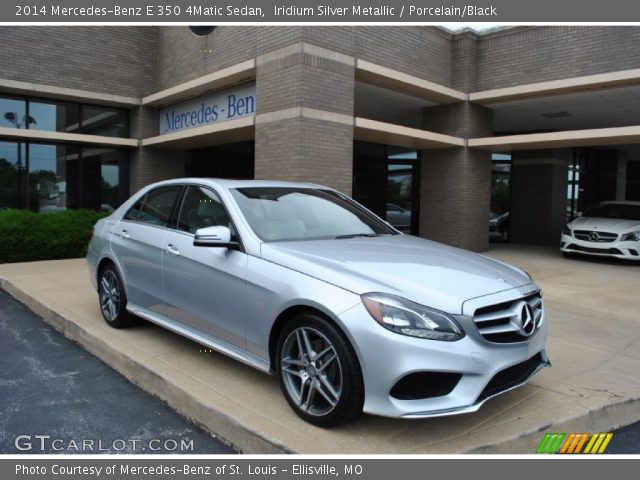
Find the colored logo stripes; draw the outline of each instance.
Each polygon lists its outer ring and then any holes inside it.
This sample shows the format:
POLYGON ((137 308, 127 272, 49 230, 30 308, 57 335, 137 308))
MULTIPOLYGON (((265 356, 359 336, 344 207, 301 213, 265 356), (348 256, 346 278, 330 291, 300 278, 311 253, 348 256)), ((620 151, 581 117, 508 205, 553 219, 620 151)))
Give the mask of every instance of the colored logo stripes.
POLYGON ((603 454, 613 435, 612 433, 573 433, 569 434, 563 433, 547 433, 542 440, 535 453, 542 454, 603 454))

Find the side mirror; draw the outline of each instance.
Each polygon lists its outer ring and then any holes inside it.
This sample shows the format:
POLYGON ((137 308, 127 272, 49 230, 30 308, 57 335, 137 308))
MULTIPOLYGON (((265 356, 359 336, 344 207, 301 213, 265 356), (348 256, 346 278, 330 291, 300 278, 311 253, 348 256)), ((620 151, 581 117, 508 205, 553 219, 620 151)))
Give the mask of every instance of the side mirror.
POLYGON ((212 226, 199 229, 195 232, 194 241, 194 246, 205 247, 237 248, 238 244, 231 241, 231 233, 229 228, 225 226, 212 226))

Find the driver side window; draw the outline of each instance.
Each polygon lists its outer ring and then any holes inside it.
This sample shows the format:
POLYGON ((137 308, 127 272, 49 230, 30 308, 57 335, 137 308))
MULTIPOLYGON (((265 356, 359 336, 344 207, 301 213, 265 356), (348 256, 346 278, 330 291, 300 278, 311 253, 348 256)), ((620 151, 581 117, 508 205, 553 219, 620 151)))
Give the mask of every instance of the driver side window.
POLYGON ((233 230, 230 220, 217 194, 210 190, 199 186, 188 186, 183 201, 178 220, 178 229, 194 234, 197 229, 213 226, 226 226, 233 230))

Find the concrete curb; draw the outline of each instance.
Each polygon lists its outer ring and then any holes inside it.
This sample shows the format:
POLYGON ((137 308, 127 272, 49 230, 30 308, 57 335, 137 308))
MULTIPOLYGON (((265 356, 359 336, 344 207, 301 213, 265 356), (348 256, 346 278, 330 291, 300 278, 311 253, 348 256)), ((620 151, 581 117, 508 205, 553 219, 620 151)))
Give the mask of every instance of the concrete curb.
POLYGON ((470 450, 463 453, 476 454, 520 454, 533 444, 538 444, 546 432, 610 432, 615 429, 629 425, 640 420, 640 398, 613 403, 602 408, 590 410, 588 413, 549 424, 538 430, 521 434, 515 438, 500 441, 493 445, 488 445, 470 450))
MULTIPOLYGON (((222 410, 205 405, 187 390, 159 375, 150 369, 140 360, 115 349, 102 339, 88 332, 83 328, 26 293, 6 279, 0 278, 0 288, 25 305, 66 337, 79 344, 85 349, 145 391, 158 397, 168 404, 179 413, 194 422, 213 435, 246 454, 280 454, 297 452, 280 443, 271 440, 248 426, 242 424, 222 410)), ((531 445, 536 444, 545 432, 602 432, 625 426, 640 420, 640 397, 619 401, 615 401, 603 407, 591 409, 586 413, 561 419, 534 431, 524 432, 509 438, 496 439, 494 443, 460 452, 460 453, 519 454, 531 450, 531 445)))
POLYGON ((84 329, 27 294, 5 279, 0 278, 0 288, 41 317, 49 324, 67 338, 82 346, 87 351, 101 360, 140 388, 164 401, 180 414, 192 421, 217 438, 244 453, 261 454, 277 454, 294 453, 284 446, 262 436, 246 425, 242 425, 222 411, 208 407, 200 402, 186 390, 182 389, 153 372, 142 363, 112 348, 100 338, 90 334, 84 329))

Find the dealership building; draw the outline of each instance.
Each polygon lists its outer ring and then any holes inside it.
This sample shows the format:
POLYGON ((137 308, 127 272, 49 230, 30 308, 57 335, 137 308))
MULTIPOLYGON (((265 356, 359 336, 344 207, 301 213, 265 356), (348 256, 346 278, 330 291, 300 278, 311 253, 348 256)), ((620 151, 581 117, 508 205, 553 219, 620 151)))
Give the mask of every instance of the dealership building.
POLYGON ((601 200, 640 200, 640 26, 545 26, 501 28, 480 33, 469 31, 454 33, 431 26, 227 26, 190 28, 186 26, 2 26, 0 38, 0 207, 50 211, 68 208, 113 209, 139 188, 158 180, 186 176, 307 181, 331 186, 348 194, 404 231, 477 251, 489 249, 489 216, 505 218, 502 234, 513 243, 556 245, 566 220, 601 200))

